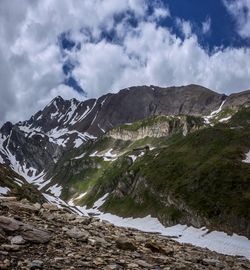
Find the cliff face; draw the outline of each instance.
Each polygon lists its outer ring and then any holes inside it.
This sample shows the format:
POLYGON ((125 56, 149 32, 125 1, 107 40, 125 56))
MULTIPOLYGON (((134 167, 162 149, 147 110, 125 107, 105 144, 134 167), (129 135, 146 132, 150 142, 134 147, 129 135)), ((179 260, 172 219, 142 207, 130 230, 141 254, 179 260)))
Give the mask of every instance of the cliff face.
POLYGON ((250 105, 250 90, 246 90, 248 91, 239 92, 241 93, 236 93, 232 94, 227 97, 223 106, 223 108, 226 108, 237 109, 241 106, 243 105, 248 106, 250 105))
POLYGON ((114 139, 119 140, 129 140, 133 141, 143 139, 147 137, 156 138, 167 137, 173 134, 181 134, 185 136, 190 132, 197 130, 202 127, 204 121, 200 118, 184 116, 162 116, 158 117, 154 117, 146 120, 124 125, 117 128, 113 129, 106 134, 114 139))

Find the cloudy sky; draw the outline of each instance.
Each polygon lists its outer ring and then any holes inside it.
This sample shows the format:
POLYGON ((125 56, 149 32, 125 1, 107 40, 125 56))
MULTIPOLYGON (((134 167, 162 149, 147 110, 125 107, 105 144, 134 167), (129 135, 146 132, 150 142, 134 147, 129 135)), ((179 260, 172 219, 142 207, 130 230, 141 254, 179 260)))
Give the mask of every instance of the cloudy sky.
POLYGON ((230 93, 250 89, 250 0, 212 0, 206 1, 194 0, 23 0, 0 0, 0 7, 0 109, 0 123, 9 120, 14 122, 28 118, 57 95, 67 98, 75 97, 81 99, 96 97, 108 92, 115 92, 122 88, 137 85, 151 84, 162 86, 182 85, 194 83, 203 85, 219 92, 230 93))

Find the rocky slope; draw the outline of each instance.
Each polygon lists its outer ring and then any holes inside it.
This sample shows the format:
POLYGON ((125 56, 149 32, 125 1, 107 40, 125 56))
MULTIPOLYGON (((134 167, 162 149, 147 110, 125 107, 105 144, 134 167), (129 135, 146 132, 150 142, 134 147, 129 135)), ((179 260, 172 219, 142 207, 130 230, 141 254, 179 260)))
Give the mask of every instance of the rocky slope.
POLYGON ((160 235, 144 233, 133 229, 116 227, 107 222, 104 222, 92 217, 83 217, 70 213, 67 209, 63 208, 59 209, 56 205, 48 204, 31 204, 27 201, 18 201, 14 198, 7 199, 0 197, 0 238, 1 242, 0 251, 0 265, 1 269, 68 269, 104 269, 108 270, 115 269, 192 269, 232 269, 250 269, 250 263, 246 259, 216 254, 217 253, 185 244, 181 244, 160 235))

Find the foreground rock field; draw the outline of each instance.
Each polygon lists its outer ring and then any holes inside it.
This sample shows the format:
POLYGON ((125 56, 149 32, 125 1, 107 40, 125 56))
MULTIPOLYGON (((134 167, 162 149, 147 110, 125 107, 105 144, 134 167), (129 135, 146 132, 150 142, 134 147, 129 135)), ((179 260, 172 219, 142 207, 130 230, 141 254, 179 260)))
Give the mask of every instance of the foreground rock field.
POLYGON ((163 269, 167 270, 182 269, 250 269, 250 262, 244 258, 221 255, 211 251, 185 244, 181 244, 171 239, 155 234, 144 233, 133 229, 117 227, 107 222, 101 221, 94 217, 82 217, 73 213, 68 209, 64 208, 60 209, 55 205, 49 204, 32 204, 27 201, 18 201, 14 198, 8 198, 0 197, 0 269, 103 269, 107 270, 118 269, 163 269))

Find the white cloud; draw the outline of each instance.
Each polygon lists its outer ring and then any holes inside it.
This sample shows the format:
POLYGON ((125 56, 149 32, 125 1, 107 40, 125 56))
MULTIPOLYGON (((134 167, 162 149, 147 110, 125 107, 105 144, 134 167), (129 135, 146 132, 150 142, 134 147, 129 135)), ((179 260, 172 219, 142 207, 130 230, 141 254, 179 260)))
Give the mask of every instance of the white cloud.
POLYGON ((202 24, 202 33, 205 34, 209 33, 211 29, 211 19, 209 16, 202 24))
MULTIPOLYGON (((17 121, 28 117, 42 106, 44 106, 51 94, 60 94, 60 92, 55 91, 62 82, 64 77, 62 70, 63 58, 58 45, 58 37, 62 32, 71 31, 78 37, 82 43, 88 38, 79 33, 79 29, 83 28, 88 28, 91 32, 94 39, 100 39, 101 29, 111 30, 114 26, 114 15, 119 14, 121 12, 131 11, 139 18, 145 14, 147 7, 144 0, 128 0, 124 1, 112 0, 76 0, 72 1, 62 0, 46 0, 40 1, 24 0, 20 6, 20 1, 16 0, 10 1, 6 0, 2 0, 0 12, 0 58, 1 62, 0 71, 1 86, 0 91, 1 95, 0 106, 0 122, 8 120, 17 121)), ((69 96, 77 96, 77 93, 68 87, 63 87, 69 92, 69 96)))
MULTIPOLYGON (((147 15, 148 5, 146 0, 76 0, 72 1, 62 0, 45 0, 41 1, 23 0, 21 6, 18 0, 2 0, 0 12, 0 76, 1 82, 0 121, 10 120, 15 121, 26 118, 43 106, 56 95, 61 95, 66 98, 76 97, 81 98, 73 89, 61 84, 64 78, 62 70, 63 62, 67 59, 78 64, 73 71, 74 76, 80 84, 88 93, 88 97, 97 97, 109 91, 114 92, 131 85, 152 84, 164 86, 178 85, 197 83, 219 91, 228 93, 250 87, 250 72, 249 68, 250 54, 249 49, 219 49, 213 53, 209 53, 199 45, 197 37, 193 32, 191 23, 177 18, 177 23, 183 33, 183 40, 176 36, 170 29, 159 27, 157 21, 162 18, 170 17, 170 11, 156 1, 151 17, 147 15), (81 44, 81 49, 69 51, 63 54, 58 43, 58 36, 64 32, 68 32, 70 37, 81 44), (119 42, 109 42, 101 36, 103 29, 116 31, 119 42), (138 22, 137 28, 133 27, 128 23, 132 12, 138 22), (121 13, 126 14, 118 24, 115 20, 114 16, 121 13)), ((203 32, 209 31, 210 19, 204 22, 203 32)))
POLYGON ((250 36, 250 0, 223 0, 223 2, 231 15, 233 16, 237 24, 238 32, 243 38, 249 38, 250 36))
MULTIPOLYGON (((250 88, 250 68, 248 63, 250 60, 250 49, 236 49, 232 48, 224 49, 219 49, 212 54, 209 53, 199 45, 196 35, 191 32, 191 27, 184 27, 184 33, 186 37, 183 41, 174 35, 167 28, 158 27, 156 23, 150 22, 141 22, 135 30, 126 33, 124 41, 121 45, 110 44, 103 41, 96 44, 87 43, 82 49, 74 54, 75 59, 78 59, 79 65, 74 72, 75 76, 80 79, 81 86, 87 89, 90 97, 96 97, 109 91, 113 91, 133 85, 150 84, 166 86, 177 85, 183 85, 193 83, 197 83, 218 91, 228 93, 250 88)), ((182 25, 189 25, 182 21, 182 25)))
POLYGON ((184 36, 186 38, 190 37, 192 34, 192 27, 191 22, 183 20, 179 18, 177 18, 176 21, 176 23, 178 27, 184 36))

